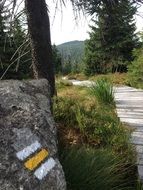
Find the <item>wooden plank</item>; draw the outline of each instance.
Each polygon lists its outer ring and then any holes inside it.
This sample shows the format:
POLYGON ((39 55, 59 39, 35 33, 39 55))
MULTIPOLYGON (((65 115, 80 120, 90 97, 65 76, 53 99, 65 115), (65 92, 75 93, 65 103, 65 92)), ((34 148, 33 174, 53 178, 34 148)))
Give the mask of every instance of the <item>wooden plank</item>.
POLYGON ((125 104, 116 104, 116 107, 119 108, 129 109, 133 109, 140 108, 140 110, 143 106, 140 104, 135 105, 125 104))
POLYGON ((129 114, 118 113, 118 115, 117 113, 118 117, 123 118, 136 119, 143 119, 143 115, 129 114))
POLYGON ((121 100, 128 101, 126 100, 134 101, 134 100, 138 101, 142 101, 143 99, 142 97, 143 95, 141 96, 137 96, 137 95, 130 97, 130 95, 126 96, 119 96, 115 97, 115 102, 117 100, 121 100))
POLYGON ((143 154, 142 153, 138 153, 137 156, 137 164, 139 165, 143 165, 143 154))
POLYGON ((132 94, 132 96, 137 95, 137 96, 141 96, 143 93, 143 91, 126 91, 122 92, 114 92, 115 96, 124 96, 125 94, 125 96, 129 94, 132 94))
POLYGON ((132 123, 128 122, 129 123, 123 122, 125 123, 129 126, 130 126, 138 131, 139 131, 143 130, 143 124, 136 123, 132 123))
POLYGON ((136 152, 139 154, 143 154, 143 145, 136 145, 136 152))
POLYGON ((129 123, 142 124, 143 126, 143 119, 139 119, 129 118, 125 118, 121 117, 120 120, 123 122, 129 123))
POLYGON ((132 136, 131 139, 131 143, 137 145, 143 145, 143 136, 139 137, 140 136, 132 136))
POLYGON ((138 165, 138 171, 139 177, 142 181, 143 179, 143 165, 138 165))
POLYGON ((135 130, 138 132, 143 132, 143 125, 142 127, 138 126, 136 126, 135 130))
POLYGON ((129 96, 129 98, 131 93, 132 97, 136 97, 134 96, 139 97, 141 97, 143 94, 143 92, 134 92, 136 93, 131 92, 128 92, 124 93, 114 93, 115 95, 115 97, 124 97, 124 98, 129 96))
POLYGON ((116 108, 117 112, 133 112, 137 113, 135 112, 139 113, 143 113, 143 109, 141 108, 136 108, 138 109, 134 108, 129 109, 121 108, 116 108))
POLYGON ((143 112, 139 112, 135 111, 137 112, 133 111, 117 111, 117 114, 121 115, 121 114, 125 116, 128 115, 134 116, 135 115, 142 116, 143 118, 143 112))
POLYGON ((127 100, 117 100, 115 101, 117 105, 117 106, 124 105, 122 106, 127 105, 129 105, 135 107, 133 106, 139 105, 137 106, 142 106, 143 108, 143 100, 140 101, 134 100, 135 101, 131 100, 133 101, 127 100))
POLYGON ((143 132, 139 132, 135 130, 135 131, 132 132, 132 136, 136 136, 140 137, 143 136, 143 132))

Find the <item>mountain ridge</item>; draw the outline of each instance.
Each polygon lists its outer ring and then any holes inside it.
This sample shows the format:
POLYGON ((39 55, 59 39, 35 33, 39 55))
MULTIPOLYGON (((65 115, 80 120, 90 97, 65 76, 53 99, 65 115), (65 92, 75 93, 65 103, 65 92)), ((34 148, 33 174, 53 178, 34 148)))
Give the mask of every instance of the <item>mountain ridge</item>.
POLYGON ((62 58, 64 61, 65 62, 70 61, 72 63, 81 63, 84 53, 84 45, 85 41, 74 40, 74 41, 65 42, 61 44, 57 45, 57 48, 61 54, 62 58))

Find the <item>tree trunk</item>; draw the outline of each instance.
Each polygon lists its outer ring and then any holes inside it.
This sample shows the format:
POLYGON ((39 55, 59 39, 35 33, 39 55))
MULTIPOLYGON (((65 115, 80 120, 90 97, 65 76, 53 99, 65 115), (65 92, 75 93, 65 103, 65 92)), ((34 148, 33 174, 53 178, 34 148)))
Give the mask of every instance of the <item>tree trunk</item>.
POLYGON ((28 27, 30 36, 32 52, 32 61, 33 65, 34 77, 37 79, 41 78, 45 78, 49 81, 51 96, 53 96, 55 92, 55 82, 53 65, 52 58, 52 51, 50 33, 50 26, 48 12, 45 0, 25 0, 26 14, 27 12, 28 27))

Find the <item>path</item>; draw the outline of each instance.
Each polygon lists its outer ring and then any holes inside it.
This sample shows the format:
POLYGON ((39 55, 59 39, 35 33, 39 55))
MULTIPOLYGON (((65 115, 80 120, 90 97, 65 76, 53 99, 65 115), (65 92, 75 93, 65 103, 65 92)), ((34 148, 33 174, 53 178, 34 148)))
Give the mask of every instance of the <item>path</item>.
MULTIPOLYGON (((116 108, 118 116, 120 119, 120 121, 125 123, 133 128, 134 130, 132 133, 132 137, 131 141, 133 145, 134 143, 137 153, 137 160, 138 172, 141 180, 143 181, 143 90, 137 89, 131 87, 125 86, 121 86, 123 87, 114 87, 114 93, 116 105, 116 108)), ((89 87, 96 83, 95 82, 87 81, 70 80, 73 84, 74 85, 81 86, 85 86, 89 87)))
POLYGON ((137 153, 137 160, 138 172, 141 180, 143 180, 143 90, 137 89, 131 87, 125 86, 121 87, 116 87, 114 91, 115 91, 115 95, 116 107, 118 116, 120 119, 120 121, 126 123, 130 126, 135 129, 133 133, 132 134, 132 138, 131 142, 135 145, 137 153))

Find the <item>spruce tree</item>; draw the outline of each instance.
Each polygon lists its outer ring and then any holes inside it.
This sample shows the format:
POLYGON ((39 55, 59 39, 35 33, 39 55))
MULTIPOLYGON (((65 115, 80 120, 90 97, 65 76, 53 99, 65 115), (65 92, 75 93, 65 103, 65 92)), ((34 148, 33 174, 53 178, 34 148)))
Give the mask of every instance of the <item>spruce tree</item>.
POLYGON ((10 30, 10 24, 8 20, 8 15, 3 6, 3 8, 0 12, 0 59, 0 79, 2 76, 2 79, 20 79, 29 78, 31 75, 31 70, 30 66, 31 64, 30 57, 31 59, 30 53, 25 55, 24 57, 20 58, 22 54, 23 54, 31 48, 29 47, 23 47, 24 51, 23 53, 22 48, 18 51, 17 50, 23 43, 25 39, 26 35, 23 30, 22 27, 22 23, 20 19, 16 18, 14 24, 12 28, 10 30), (14 53, 16 55, 13 57, 14 53), (10 58, 14 57, 13 58, 13 59, 10 58), (13 61, 16 60, 15 62, 13 61), (21 54, 20 52, 21 50, 21 54))
POLYGON ((103 73, 119 71, 120 72, 126 71, 127 64, 133 60, 132 51, 136 46, 138 41, 135 32, 136 29, 133 17, 137 10, 133 3, 128 0, 122 0, 117 2, 114 6, 108 3, 101 3, 99 7, 96 7, 97 19, 93 21, 93 26, 91 26, 90 39, 86 43, 85 54, 86 74, 91 75, 95 73, 103 73))

